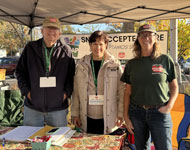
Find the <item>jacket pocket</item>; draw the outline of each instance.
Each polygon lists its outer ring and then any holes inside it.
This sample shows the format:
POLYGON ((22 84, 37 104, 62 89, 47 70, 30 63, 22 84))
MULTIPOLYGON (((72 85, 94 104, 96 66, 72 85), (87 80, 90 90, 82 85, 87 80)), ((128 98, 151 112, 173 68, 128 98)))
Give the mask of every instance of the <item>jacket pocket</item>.
POLYGON ((108 71, 108 77, 116 78, 118 75, 118 68, 116 67, 114 68, 109 68, 108 71))
POLYGON ((86 76, 88 76, 88 72, 81 66, 79 65, 76 71, 75 78, 77 85, 79 88, 83 87, 86 82, 85 82, 88 77, 86 76))
POLYGON ((118 73, 117 68, 110 68, 108 71, 107 78, 108 76, 108 89, 110 89, 112 94, 116 92, 117 90, 117 86, 118 82, 117 84, 118 78, 118 73))

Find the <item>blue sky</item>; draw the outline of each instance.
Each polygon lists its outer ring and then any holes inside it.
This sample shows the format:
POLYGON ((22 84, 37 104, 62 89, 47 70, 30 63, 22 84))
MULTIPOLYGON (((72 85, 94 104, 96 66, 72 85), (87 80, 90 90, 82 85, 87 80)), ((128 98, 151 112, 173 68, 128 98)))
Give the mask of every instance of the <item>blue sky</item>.
MULTIPOLYGON (((107 31, 108 30, 112 28, 112 27, 108 25, 110 24, 105 24, 101 23, 103 24, 93 24, 77 25, 71 25, 74 29, 77 34, 88 34, 93 32, 97 30, 107 31), (80 30, 80 32, 77 31, 80 30)), ((41 33, 40 29, 41 31, 41 27, 37 27, 35 28, 39 31, 35 34, 37 35, 34 35, 34 38, 37 39, 42 37, 41 33)))
POLYGON ((85 33, 90 33, 97 30, 104 30, 105 31, 110 29, 112 28, 108 25, 110 24, 105 24, 101 23, 103 24, 92 24, 78 25, 70 25, 77 31, 78 31, 78 29, 81 31, 76 33, 80 34, 85 33))

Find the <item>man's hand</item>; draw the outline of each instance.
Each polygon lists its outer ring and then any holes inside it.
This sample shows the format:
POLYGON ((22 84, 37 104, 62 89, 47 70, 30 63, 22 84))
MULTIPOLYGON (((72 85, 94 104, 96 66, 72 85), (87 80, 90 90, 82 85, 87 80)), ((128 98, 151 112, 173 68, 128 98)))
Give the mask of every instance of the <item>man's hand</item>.
POLYGON ((67 97, 67 96, 64 92, 64 101, 67 97))
POLYGON ((30 92, 28 92, 27 97, 30 101, 31 100, 31 96, 30 92))
POLYGON ((76 127, 81 127, 81 125, 82 125, 79 117, 78 116, 74 116, 73 118, 73 122, 76 127))

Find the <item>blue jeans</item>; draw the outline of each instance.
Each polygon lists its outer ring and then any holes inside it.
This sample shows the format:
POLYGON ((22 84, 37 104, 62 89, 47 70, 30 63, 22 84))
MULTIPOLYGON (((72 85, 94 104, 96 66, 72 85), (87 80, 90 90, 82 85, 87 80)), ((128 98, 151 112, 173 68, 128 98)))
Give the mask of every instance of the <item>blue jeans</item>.
POLYGON ((171 115, 169 114, 164 114, 158 111, 158 109, 145 109, 131 105, 130 104, 129 111, 129 115, 133 125, 134 129, 135 145, 137 150, 149 150, 150 148, 150 142, 152 138, 152 140, 155 146, 156 150, 172 150, 172 144, 171 140, 172 132, 172 124, 171 115), (150 137, 151 134, 151 139, 150 137))
POLYGON ((57 111, 49 112, 44 113, 44 112, 37 111, 28 107, 24 106, 24 125, 27 126, 44 126, 46 124, 50 126, 53 126, 58 127, 67 126, 67 119, 68 109, 62 110, 57 111))

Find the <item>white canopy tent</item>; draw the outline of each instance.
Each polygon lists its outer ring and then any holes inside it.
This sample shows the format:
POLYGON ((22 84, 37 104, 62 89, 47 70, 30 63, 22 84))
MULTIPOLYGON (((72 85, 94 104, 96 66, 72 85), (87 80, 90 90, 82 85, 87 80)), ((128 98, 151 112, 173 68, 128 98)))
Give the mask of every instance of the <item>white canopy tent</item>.
MULTIPOLYGON (((97 23, 134 22, 138 22, 146 20, 176 19, 190 17, 190 0, 0 0, 0 20, 4 20, 25 25, 32 29, 32 28, 37 26, 41 26, 43 21, 46 16, 53 16, 58 17, 62 24, 76 24, 80 25, 93 23, 97 23)), ((176 31, 173 30, 172 43, 176 43, 176 37, 177 39, 176 31)), ((173 57, 176 62, 176 55, 177 51, 175 46, 173 50, 173 57)), ((175 30, 175 26, 173 26, 175 30)))
MULTIPOLYGON (((177 47, 176 43, 177 39, 177 31, 175 19, 184 18, 190 17, 190 0, 0 0, 0 20, 8 21, 25 25, 32 29, 32 28, 37 26, 41 26, 43 21, 46 16, 54 16, 59 18, 62 24, 69 25, 76 24, 80 25, 94 23, 104 23, 127 22, 138 22, 146 20, 153 20, 172 19, 172 32, 171 40, 172 56, 176 62, 177 47)), ((181 83, 181 81, 178 82, 181 83)))
POLYGON ((41 25, 44 17, 49 16, 54 16, 58 17, 63 24, 79 24, 79 25, 92 23, 129 22, 139 22, 145 20, 151 20, 172 19, 190 17, 190 0, 0 0, 0 20, 4 20, 25 25, 31 28, 41 25))

